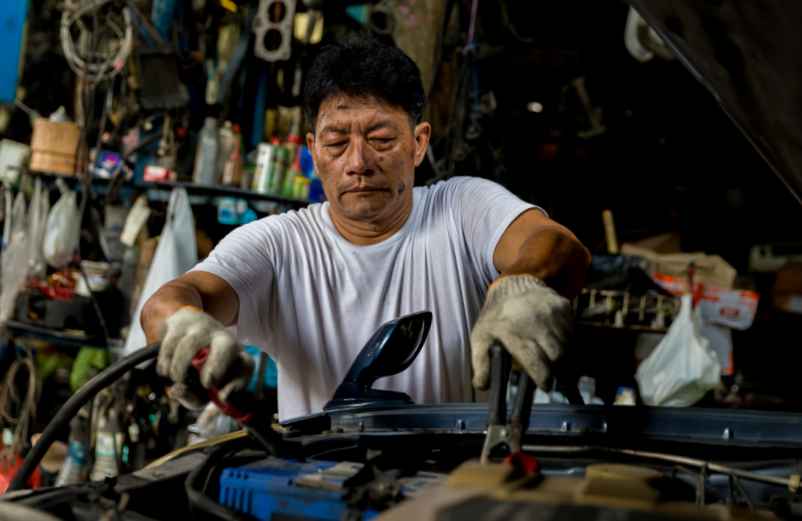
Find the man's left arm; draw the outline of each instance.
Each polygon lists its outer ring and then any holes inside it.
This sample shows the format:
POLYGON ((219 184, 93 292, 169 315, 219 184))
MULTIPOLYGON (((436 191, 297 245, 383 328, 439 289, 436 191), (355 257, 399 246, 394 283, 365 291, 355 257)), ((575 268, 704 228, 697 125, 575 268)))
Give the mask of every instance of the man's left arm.
POLYGON ((590 253, 568 229, 550 219, 536 209, 530 209, 519 215, 505 231, 494 249, 493 262, 501 275, 489 286, 485 302, 471 335, 472 356, 475 386, 483 390, 489 386, 489 348, 496 343, 503 345, 541 388, 552 389, 554 364, 563 357, 573 319, 571 300, 581 290, 590 261, 590 253))

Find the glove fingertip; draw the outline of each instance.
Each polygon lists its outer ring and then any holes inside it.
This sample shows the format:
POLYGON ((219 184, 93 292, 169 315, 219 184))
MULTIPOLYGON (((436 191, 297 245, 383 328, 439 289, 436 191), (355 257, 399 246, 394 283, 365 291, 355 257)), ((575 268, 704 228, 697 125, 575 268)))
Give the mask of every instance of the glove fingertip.
POLYGON ((165 368, 169 368, 169 364, 162 359, 162 357, 158 357, 160 358, 157 361, 156 368, 157 374, 162 377, 167 377, 168 370, 165 368))
POLYGON ((190 410, 198 410, 204 407, 207 401, 192 393, 186 385, 178 383, 167 388, 167 393, 169 397, 179 402, 181 405, 190 410))
POLYGON ((217 379, 213 373, 211 365, 207 363, 203 367, 200 372, 200 379, 201 383, 204 388, 209 389, 217 386, 217 379))
POLYGON ((480 390, 487 390, 488 386, 488 375, 487 371, 479 371, 475 373, 473 380, 473 386, 480 390))
POLYGON ((551 392, 554 386, 554 381, 553 377, 549 374, 544 374, 533 375, 529 375, 539 388, 545 392, 551 392))
POLYGON ((244 379, 240 378, 228 383, 218 394, 218 398, 224 403, 228 403, 230 396, 235 392, 245 389, 245 384, 244 379))

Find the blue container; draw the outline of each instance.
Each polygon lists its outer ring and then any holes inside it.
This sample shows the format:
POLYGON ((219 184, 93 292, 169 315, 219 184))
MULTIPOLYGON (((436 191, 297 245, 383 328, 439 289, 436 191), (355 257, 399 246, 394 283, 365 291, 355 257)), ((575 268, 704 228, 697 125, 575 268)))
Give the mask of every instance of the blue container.
POLYGON ((0 23, 4 29, 0 33, 0 103, 10 103, 15 101, 18 81, 24 29, 26 19, 28 0, 6 0, 0 3, 0 23))
MULTIPOLYGON (((342 498, 342 492, 296 485, 296 479, 302 476, 319 473, 334 466, 334 462, 309 462, 305 463, 271 458, 241 467, 225 469, 221 475, 219 503, 235 511, 247 514, 264 521, 288 517, 328 521, 340 521, 347 507, 342 498)), ((379 512, 369 511, 362 514, 364 519, 368 520, 377 516, 379 512)))

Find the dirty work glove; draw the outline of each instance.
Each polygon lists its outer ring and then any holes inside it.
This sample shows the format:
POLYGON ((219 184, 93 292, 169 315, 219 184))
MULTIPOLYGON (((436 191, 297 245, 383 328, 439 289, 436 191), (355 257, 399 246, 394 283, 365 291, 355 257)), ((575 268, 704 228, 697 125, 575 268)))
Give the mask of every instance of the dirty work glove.
POLYGON ((167 319, 157 362, 157 372, 161 375, 170 378, 175 384, 167 393, 189 409, 200 409, 210 400, 204 389, 219 388, 219 399, 224 402, 233 392, 245 389, 250 379, 254 364, 252 358, 245 354, 230 331, 222 324, 198 308, 191 306, 184 306, 167 319), (191 381, 197 380, 196 371, 192 366, 192 359, 204 347, 209 347, 209 355, 199 374, 201 389, 191 381))
POLYGON ((484 305, 472 330, 471 339, 472 359, 474 375, 473 384, 480 389, 487 389, 489 385, 490 347, 498 340, 541 389, 548 392, 552 387, 552 369, 554 362, 561 357, 572 323, 571 301, 561 296, 539 279, 531 275, 523 274, 502 277, 494 282, 489 288, 484 305))

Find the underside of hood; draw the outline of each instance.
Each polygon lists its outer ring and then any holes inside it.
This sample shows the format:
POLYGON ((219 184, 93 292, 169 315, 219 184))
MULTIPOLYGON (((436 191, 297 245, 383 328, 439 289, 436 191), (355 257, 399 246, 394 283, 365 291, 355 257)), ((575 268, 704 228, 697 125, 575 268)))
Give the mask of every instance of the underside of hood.
POLYGON ((725 111, 798 200, 802 204, 802 39, 798 36, 802 23, 802 2, 771 0, 626 0, 662 38, 684 64, 711 92, 725 111))

